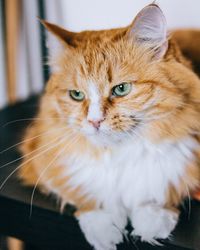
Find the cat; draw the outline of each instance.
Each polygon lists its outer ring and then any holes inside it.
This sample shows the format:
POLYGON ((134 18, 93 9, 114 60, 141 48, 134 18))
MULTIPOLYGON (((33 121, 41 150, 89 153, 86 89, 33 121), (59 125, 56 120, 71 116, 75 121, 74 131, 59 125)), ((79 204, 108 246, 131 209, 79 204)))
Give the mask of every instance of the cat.
POLYGON ((193 69, 200 77, 200 45, 199 47, 200 41, 200 30, 196 29, 178 29, 180 30, 171 31, 173 38, 178 44, 180 49, 184 56, 190 60, 192 63, 193 69))
POLYGON ((179 206, 185 197, 190 196, 200 185, 200 149, 199 145, 200 117, 200 79, 193 71, 190 61, 183 56, 174 38, 168 36, 165 16, 158 5, 154 3, 143 8, 128 27, 101 31, 85 31, 78 33, 68 31, 53 24, 43 21, 46 28, 55 35, 62 46, 62 50, 52 61, 55 67, 40 103, 40 108, 36 119, 26 131, 25 140, 21 148, 24 158, 18 175, 26 185, 39 186, 45 193, 53 193, 61 199, 63 204, 70 203, 77 207, 75 215, 88 242, 97 250, 115 250, 117 244, 123 241, 127 219, 132 223, 133 229, 132 235, 140 236, 141 240, 150 243, 156 243, 158 239, 168 238, 176 226, 179 218, 179 206))

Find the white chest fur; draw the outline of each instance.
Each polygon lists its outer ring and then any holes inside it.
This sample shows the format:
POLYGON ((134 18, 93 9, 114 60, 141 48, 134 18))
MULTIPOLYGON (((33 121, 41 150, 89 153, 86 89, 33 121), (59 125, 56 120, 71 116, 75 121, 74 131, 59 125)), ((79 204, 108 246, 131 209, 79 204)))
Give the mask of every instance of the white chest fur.
POLYGON ((161 144, 155 145, 145 141, 138 141, 134 143, 124 145, 113 148, 112 152, 104 153, 99 160, 95 160, 89 153, 79 158, 75 155, 64 160, 70 168, 68 170, 66 174, 73 175, 70 181, 71 187, 76 187, 80 185, 83 187, 83 193, 87 194, 101 203, 102 202, 108 206, 122 202, 125 207, 130 208, 143 202, 151 201, 155 201, 159 204, 163 204, 165 200, 165 194, 168 186, 171 182, 174 186, 178 186, 180 178, 185 172, 187 165, 194 159, 193 152, 197 147, 197 143, 191 138, 187 138, 176 143, 165 142, 161 144))

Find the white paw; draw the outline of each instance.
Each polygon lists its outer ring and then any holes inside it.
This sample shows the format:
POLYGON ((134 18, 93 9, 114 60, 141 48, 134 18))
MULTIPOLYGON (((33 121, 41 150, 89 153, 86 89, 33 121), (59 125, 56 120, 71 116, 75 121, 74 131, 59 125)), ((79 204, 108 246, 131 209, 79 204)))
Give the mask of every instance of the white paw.
POLYGON ((120 228, 114 224, 111 214, 98 210, 99 211, 94 211, 85 213, 79 216, 78 218, 80 226, 85 236, 88 241, 95 249, 96 250, 116 250, 116 244, 119 244, 123 239, 122 232, 120 228))
POLYGON ((134 228, 134 230, 133 234, 136 235, 141 236, 141 240, 144 241, 154 244, 156 244, 156 240, 154 239, 164 239, 169 237, 171 232, 173 231, 177 223, 178 219, 178 213, 155 205, 150 204, 152 205, 147 205, 139 207, 137 209, 132 215, 132 224, 134 228))

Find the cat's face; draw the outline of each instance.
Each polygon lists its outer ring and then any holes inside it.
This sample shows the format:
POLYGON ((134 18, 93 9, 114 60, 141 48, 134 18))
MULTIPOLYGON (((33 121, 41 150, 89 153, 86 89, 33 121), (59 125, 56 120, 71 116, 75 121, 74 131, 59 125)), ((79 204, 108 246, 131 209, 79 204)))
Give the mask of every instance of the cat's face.
MULTIPOLYGON (((57 62, 59 70, 55 73, 50 81, 48 88, 50 93, 56 98, 56 103, 55 107, 59 115, 69 127, 85 136, 95 144, 107 145, 119 143, 123 142, 127 140, 142 136, 150 131, 155 133, 152 129, 152 125, 155 121, 160 122, 183 105, 183 95, 171 80, 171 77, 166 73, 167 63, 163 58, 167 50, 167 43, 165 21, 162 13, 157 6, 152 5, 147 11, 145 8, 135 20, 132 26, 124 29, 120 29, 94 32, 96 31, 77 33, 66 33, 58 27, 46 24, 49 29, 63 40, 67 45, 60 56, 57 62), (148 23, 144 23, 146 16, 148 23), (158 22, 157 27, 154 21, 158 22), (150 28, 146 25, 153 25, 150 28)), ((181 66, 174 63, 177 76, 182 72, 181 66)), ((163 126, 159 124, 158 129, 163 126)))
MULTIPOLYGON (((62 110, 62 114, 66 115, 68 125, 79 131, 94 142, 107 144, 119 142, 132 136, 136 133, 138 127, 143 125, 143 118, 152 100, 153 91, 151 83, 143 84, 139 84, 137 71, 134 68, 135 60, 131 60, 128 56, 124 57, 127 51, 123 51, 129 47, 122 44, 117 49, 115 44, 106 51, 105 47, 101 44, 100 48, 96 44, 95 53, 88 53, 87 55, 79 54, 73 56, 74 60, 73 64, 75 67, 69 71, 65 70, 62 74, 67 76, 63 81, 61 91, 58 95, 58 102, 62 110), (89 61, 86 60, 87 56, 90 57, 89 61)), ((70 69, 69 64, 65 69, 70 69)))
POLYGON ((125 41, 118 41, 109 44, 102 41, 94 46, 92 53, 89 45, 83 48, 84 50, 67 53, 64 65, 57 74, 57 84, 53 94, 57 93, 56 98, 60 111, 60 116, 66 118, 66 124, 74 129, 75 131, 80 132, 94 143, 106 145, 121 142, 140 136, 143 130, 147 128, 150 121, 154 119, 159 119, 160 116, 169 114, 173 108, 174 102, 178 97, 176 93, 170 92, 171 85, 161 72, 161 63, 156 61, 152 62, 150 58, 140 49, 125 41), (71 57, 71 60, 66 59, 71 57))

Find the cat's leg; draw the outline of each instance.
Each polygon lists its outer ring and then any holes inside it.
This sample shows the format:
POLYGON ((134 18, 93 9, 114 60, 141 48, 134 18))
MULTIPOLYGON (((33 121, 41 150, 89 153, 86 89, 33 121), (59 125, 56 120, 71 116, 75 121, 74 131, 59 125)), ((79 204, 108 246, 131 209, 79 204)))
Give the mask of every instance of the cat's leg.
POLYGON ((164 239, 169 237, 171 233, 174 229, 178 221, 179 213, 178 209, 173 208, 169 209, 170 208, 165 208, 154 203, 147 203, 145 204, 137 207, 133 209, 131 216, 131 221, 134 229, 133 234, 141 237, 141 240, 144 241, 151 243, 155 243, 157 238, 158 239, 164 239))
POLYGON ((88 242, 93 246, 95 250, 116 250, 116 244, 119 244, 123 239, 123 232, 126 225, 127 220, 125 215, 121 213, 109 212, 103 209, 98 209, 100 210, 95 210, 87 212, 82 213, 77 216, 81 229, 83 232, 88 242))

